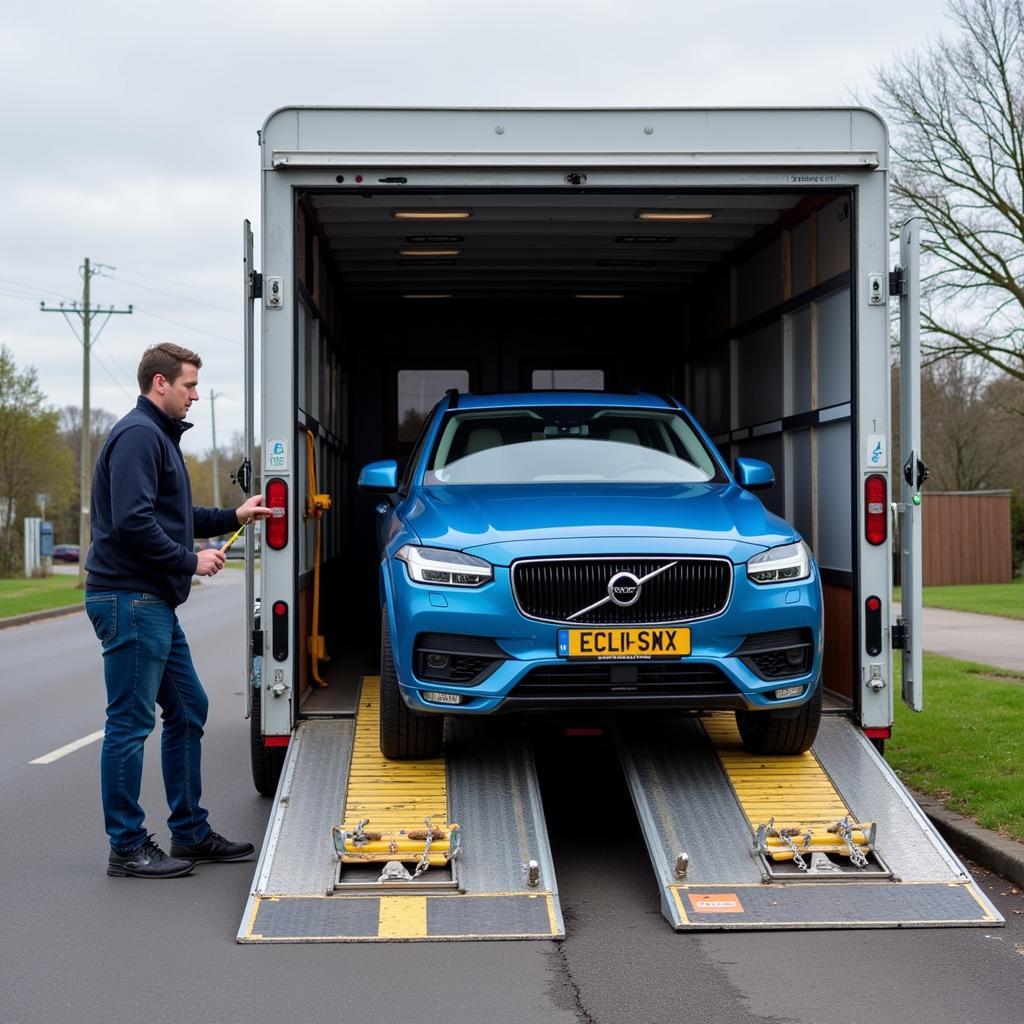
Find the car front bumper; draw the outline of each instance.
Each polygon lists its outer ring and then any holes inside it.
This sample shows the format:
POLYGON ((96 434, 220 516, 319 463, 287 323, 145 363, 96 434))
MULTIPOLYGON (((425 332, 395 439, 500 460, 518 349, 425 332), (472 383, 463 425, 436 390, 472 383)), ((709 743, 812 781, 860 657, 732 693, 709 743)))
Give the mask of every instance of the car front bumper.
POLYGON ((494 580, 478 588, 432 586, 411 582, 401 561, 382 564, 382 584, 400 690, 408 705, 419 713, 476 714, 582 705, 615 708, 658 707, 768 709, 796 709, 811 697, 821 669, 822 603, 820 579, 813 561, 809 578, 793 583, 758 585, 748 580, 745 564, 733 565, 733 590, 725 610, 712 617, 677 624, 690 629, 691 654, 672 662, 659 661, 571 660, 558 656, 557 633, 569 625, 536 621, 521 614, 513 598, 509 567, 494 566, 494 580), (417 676, 415 650, 417 639, 426 633, 492 639, 506 656, 476 685, 454 684, 417 676), (799 675, 764 680, 736 652, 750 635, 793 629, 808 630, 813 642, 810 669, 799 675), (582 664, 598 668, 615 664, 622 687, 607 687, 597 696, 581 686, 578 698, 571 683, 582 664), (630 686, 631 673, 620 666, 641 666, 640 674, 657 675, 666 664, 676 669, 669 675, 695 677, 682 685, 649 688, 630 686), (543 698, 535 687, 524 687, 532 696, 516 690, 536 670, 548 670, 544 677, 565 679, 554 695, 543 698), (455 706, 426 698, 423 693, 460 695, 462 701, 455 706), (782 701, 773 697, 776 689, 801 686, 800 694, 782 701))

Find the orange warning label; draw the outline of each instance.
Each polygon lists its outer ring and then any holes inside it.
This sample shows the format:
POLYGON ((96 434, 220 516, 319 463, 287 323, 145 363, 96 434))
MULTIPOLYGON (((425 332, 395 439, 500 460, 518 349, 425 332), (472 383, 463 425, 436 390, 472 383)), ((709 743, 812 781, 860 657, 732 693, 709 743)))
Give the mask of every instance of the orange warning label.
POLYGON ((743 908, 738 896, 733 893, 691 893, 687 894, 694 911, 700 913, 744 913, 743 908))

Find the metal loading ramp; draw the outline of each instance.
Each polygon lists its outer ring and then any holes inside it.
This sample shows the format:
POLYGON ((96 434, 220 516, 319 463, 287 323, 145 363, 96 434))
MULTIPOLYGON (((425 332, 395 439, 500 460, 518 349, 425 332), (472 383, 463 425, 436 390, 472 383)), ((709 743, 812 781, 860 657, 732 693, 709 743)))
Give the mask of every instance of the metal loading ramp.
POLYGON ((660 886, 663 913, 676 930, 723 930, 972 926, 992 926, 1005 922, 868 740, 843 716, 825 716, 812 752, 794 757, 765 757, 745 752, 730 713, 702 717, 624 718, 614 726, 618 752, 660 886))
POLYGON ((530 745, 514 724, 504 720, 449 722, 444 757, 416 763, 385 760, 378 747, 379 678, 365 677, 355 718, 302 721, 293 735, 254 881, 237 937, 238 942, 336 942, 562 938, 565 933, 530 745))

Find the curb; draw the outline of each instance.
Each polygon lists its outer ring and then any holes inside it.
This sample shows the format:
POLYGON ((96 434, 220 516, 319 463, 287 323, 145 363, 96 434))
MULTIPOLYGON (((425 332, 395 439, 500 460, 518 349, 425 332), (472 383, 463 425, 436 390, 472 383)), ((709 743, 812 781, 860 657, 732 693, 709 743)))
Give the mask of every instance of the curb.
POLYGON ((979 865, 1024 888, 1024 844, 1000 836, 996 833, 982 827, 973 821, 944 807, 936 799, 914 792, 914 798, 942 836, 957 853, 967 857, 979 865))
POLYGON ((82 602, 57 608, 48 609, 0 619, 0 630, 43 620, 62 616, 76 612, 80 612, 84 610, 82 602))

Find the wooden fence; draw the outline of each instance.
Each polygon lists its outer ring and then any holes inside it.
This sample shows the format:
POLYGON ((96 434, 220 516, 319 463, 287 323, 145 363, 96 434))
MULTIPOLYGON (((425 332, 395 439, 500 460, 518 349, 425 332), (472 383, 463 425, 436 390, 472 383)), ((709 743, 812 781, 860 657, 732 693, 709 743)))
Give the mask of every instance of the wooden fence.
POLYGON ((923 582, 924 586, 1011 582, 1013 575, 1011 535, 1011 500, 1009 491, 929 492, 923 491, 923 582))

